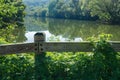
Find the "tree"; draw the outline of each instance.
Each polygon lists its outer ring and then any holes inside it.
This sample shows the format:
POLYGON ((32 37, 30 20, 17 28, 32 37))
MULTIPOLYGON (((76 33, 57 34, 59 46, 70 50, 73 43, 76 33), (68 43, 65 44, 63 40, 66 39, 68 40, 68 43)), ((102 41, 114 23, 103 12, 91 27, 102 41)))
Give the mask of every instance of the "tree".
MULTIPOLYGON (((0 0, 0 39, 2 39, 4 41, 11 42, 15 42, 15 40, 17 37, 16 36, 18 35, 14 34, 15 28, 19 26, 22 27, 23 27, 23 23, 22 25, 24 14, 25 16, 24 11, 25 7, 23 3, 22 4, 22 0, 0 0)), ((19 34, 20 29, 18 32, 19 34)))
POLYGON ((2 28, 15 24, 16 26, 21 24, 20 23, 22 20, 23 22, 24 12, 25 6, 23 5, 22 0, 16 0, 18 1, 14 0, 1 0, 0 3, 0 20, 1 24, 0 22, 0 28, 2 28))
POLYGON ((98 15, 100 19, 101 20, 106 22, 115 23, 119 23, 120 17, 120 0, 90 0, 89 7, 91 11, 91 15, 93 16, 98 15))

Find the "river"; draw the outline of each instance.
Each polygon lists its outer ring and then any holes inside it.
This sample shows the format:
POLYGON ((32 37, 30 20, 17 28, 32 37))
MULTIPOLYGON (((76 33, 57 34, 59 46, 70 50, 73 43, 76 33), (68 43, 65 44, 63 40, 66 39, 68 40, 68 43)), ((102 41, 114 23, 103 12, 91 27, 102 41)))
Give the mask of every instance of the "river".
POLYGON ((69 41, 73 41, 77 42, 82 41, 87 41, 89 37, 97 37, 99 35, 104 33, 105 34, 111 34, 114 36, 111 39, 111 41, 120 41, 120 25, 111 25, 103 24, 92 21, 84 21, 76 20, 60 19, 43 18, 26 17, 24 21, 24 25, 26 29, 25 34, 25 35, 27 39, 25 42, 34 42, 33 37, 36 32, 44 32, 46 35, 46 41, 62 41, 60 42, 69 41))

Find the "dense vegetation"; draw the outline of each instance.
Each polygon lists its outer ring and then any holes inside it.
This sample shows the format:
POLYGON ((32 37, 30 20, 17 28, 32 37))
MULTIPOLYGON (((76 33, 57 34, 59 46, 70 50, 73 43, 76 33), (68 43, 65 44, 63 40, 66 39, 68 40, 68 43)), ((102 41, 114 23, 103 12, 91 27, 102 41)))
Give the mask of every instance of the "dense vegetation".
POLYGON ((4 28, 10 26, 16 26, 20 25, 20 22, 23 21, 24 13, 23 12, 25 8, 25 7, 22 2, 21 0, 16 0, 18 1, 14 0, 0 0, 0 28, 4 28))
MULTIPOLYGON (((40 16, 41 12, 44 12, 44 8, 46 10, 49 4, 49 0, 23 0, 23 1, 26 6, 26 11, 27 15, 32 16, 40 16)), ((44 13, 44 16, 48 15, 44 13)))
POLYGON ((110 35, 105 35, 107 36, 101 36, 99 41, 98 39, 97 42, 97 43, 92 42, 93 46, 94 46, 93 51, 94 52, 86 53, 84 52, 80 53, 81 52, 74 53, 58 53, 54 52, 54 53, 47 52, 47 54, 41 54, 46 56, 40 58, 44 58, 38 63, 42 65, 39 66, 40 69, 35 69, 35 64, 34 54, 28 54, 14 55, 0 56, 0 80, 35 80, 35 72, 39 70, 40 72, 38 76, 41 78, 36 80, 92 80, 120 80, 120 54, 114 51, 110 46, 110 44, 105 41, 106 37, 110 35))
MULTIPOLYGON (((11 55, 1 56, 0 54, 0 80, 35 80, 35 75, 36 71, 40 71, 39 80, 92 80, 120 80, 120 53, 115 52, 111 47, 109 43, 106 42, 106 37, 110 36, 108 35, 100 37, 100 40, 97 40, 97 43, 92 42, 93 47, 93 52, 87 53, 84 52, 80 53, 81 52, 75 53, 58 53, 54 52, 54 53, 47 52, 47 53, 43 58, 41 62, 38 63, 42 64, 39 68, 35 69, 35 63, 34 54, 29 54, 11 55)), ((24 27, 20 27, 23 29, 16 29, 16 27, 21 26, 23 26, 22 21, 23 21, 24 13, 25 6, 23 4, 21 0, 0 0, 0 35, 0 44, 4 43, 17 42, 14 40, 18 40, 19 41, 22 37, 22 42, 26 38, 22 35, 24 35, 25 31, 24 27), (18 33, 20 32, 24 33, 22 34, 18 33), (19 37, 17 36, 20 35, 19 37)), ((94 13, 92 13, 95 17, 91 17, 91 11, 88 16, 91 18, 85 18, 86 14, 88 13, 76 14, 73 15, 73 13, 77 13, 77 8, 79 11, 79 5, 75 6, 76 5, 71 5, 75 8, 75 12, 74 12, 69 15, 68 14, 69 12, 65 15, 62 17, 59 15, 64 12, 61 12, 60 10, 60 14, 57 12, 55 16, 53 15, 55 11, 59 11, 63 5, 61 1, 59 0, 55 1, 53 0, 53 2, 54 8, 59 10, 54 10, 52 7, 53 13, 49 14, 46 13, 51 11, 47 10, 49 9, 42 10, 42 16, 45 16, 63 18, 72 18, 70 15, 74 16, 73 18, 84 19, 95 19, 96 16, 100 17, 94 13), (54 2, 58 2, 57 3, 57 5, 55 5, 54 2), (58 4, 60 2, 61 5, 58 4), (59 8, 54 7, 56 6, 59 8), (85 16, 82 15, 85 14, 85 16), (80 17, 82 18, 77 18, 80 17)), ((45 28, 47 27, 45 26, 52 25, 47 22, 47 25, 43 24, 45 28)), ((110 20, 105 20, 110 17, 107 16, 104 21, 108 21, 110 20)), ((53 28, 56 34, 58 34, 54 28, 53 26, 53 28)), ((115 18, 117 22, 117 20, 119 17, 118 15, 118 18, 115 18)), ((49 22, 53 24, 54 21, 49 22)), ((67 4, 67 1, 69 0, 65 0, 67 4)), ((50 8, 50 5, 47 7, 50 8)), ((74 4, 78 4, 80 3, 76 3, 74 4)), ((57 22, 56 25, 58 25, 57 22)))
MULTIPOLYGON (((43 1, 43 0, 41 1, 36 1, 41 4, 38 4, 34 5, 30 4, 25 4, 28 5, 27 11, 31 11, 27 13, 29 14, 27 15, 39 16, 44 17, 48 16, 46 17, 61 18, 77 19, 84 20, 100 20, 104 22, 115 23, 119 24, 120 16, 120 1, 118 0, 47 0, 43 1), (49 1, 49 5, 48 3, 49 1)), ((24 1, 28 2, 25 0, 24 0, 24 1)))
MULTIPOLYGON (((19 42, 19 38, 16 36, 19 35, 19 31, 21 31, 21 29, 24 29, 23 32, 22 30, 23 34, 25 29, 22 27, 23 25, 23 19, 25 15, 24 12, 25 7, 23 3, 22 4, 22 0, 0 0, 0 41, 1 41, 5 42, 3 41, 12 42, 16 42, 15 39, 18 39, 18 43, 19 42), (18 30, 15 28, 17 28, 20 27, 22 28, 18 30)), ((23 40, 25 40, 24 35, 21 37, 23 40)))

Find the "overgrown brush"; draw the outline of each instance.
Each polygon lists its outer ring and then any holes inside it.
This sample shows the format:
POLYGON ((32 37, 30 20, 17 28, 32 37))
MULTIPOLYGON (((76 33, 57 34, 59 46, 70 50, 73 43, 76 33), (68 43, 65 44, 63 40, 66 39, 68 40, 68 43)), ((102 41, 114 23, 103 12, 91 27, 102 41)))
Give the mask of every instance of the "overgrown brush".
MULTIPOLYGON (((67 53, 63 52, 63 53, 52 52, 47 52, 46 56, 42 63, 43 63, 45 67, 46 68, 42 67, 42 74, 39 76, 43 76, 41 80, 120 80, 120 53, 115 52, 114 49, 111 48, 111 44, 110 44, 105 40, 110 36, 108 35, 103 35, 105 36, 100 36, 98 40, 94 40, 98 42, 91 42, 94 47, 93 50, 93 52, 89 53, 82 52, 72 53, 67 53), (48 70, 43 70, 46 69, 48 70), (48 75, 45 75, 46 74, 48 75)), ((34 55, 32 54, 23 54, 19 55, 14 55, 0 56, 0 80, 35 80, 35 72, 34 55)))

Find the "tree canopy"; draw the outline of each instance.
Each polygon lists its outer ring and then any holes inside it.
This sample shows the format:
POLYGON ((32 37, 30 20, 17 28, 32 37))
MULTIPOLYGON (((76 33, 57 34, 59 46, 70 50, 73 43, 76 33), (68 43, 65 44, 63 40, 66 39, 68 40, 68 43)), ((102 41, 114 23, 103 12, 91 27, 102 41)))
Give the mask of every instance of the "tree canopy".
MULTIPOLYGON (((42 1, 44 0, 39 1, 37 0, 37 4, 32 5, 32 2, 33 1, 27 1, 30 2, 31 2, 31 4, 29 3, 30 4, 27 3, 28 7, 29 5, 29 9, 27 8, 28 15, 33 16, 44 17, 61 18, 73 19, 86 20, 99 20, 104 22, 113 23, 119 23, 120 19, 120 0, 48 0, 42 1), (38 4, 40 5, 37 5, 38 4)), ((25 1, 27 0, 23 0, 25 1)), ((35 1, 34 2, 35 4, 35 1)))
POLYGON ((0 41, 13 42, 19 41, 20 42, 19 37, 17 37, 17 35, 22 35, 22 37, 20 37, 22 40, 25 40, 24 31, 25 33, 24 29, 25 30, 23 27, 23 19, 25 15, 24 11, 25 7, 22 1, 23 0, 0 0, 0 41), (18 28, 20 26, 21 29, 17 30, 16 27, 18 28), (20 32, 24 32, 21 34, 20 33, 20 32), (18 32, 15 32, 16 31, 18 32))
POLYGON ((106 21, 112 23, 119 23, 120 19, 120 0, 90 0, 89 7, 89 8, 91 11, 91 15, 94 16, 96 15, 100 17, 98 18, 103 21, 106 21))
POLYGON ((21 25, 21 21, 23 21, 24 13, 25 6, 24 5, 22 2, 22 0, 0 0, 0 28, 4 28, 13 25, 11 26, 16 26, 21 25))

